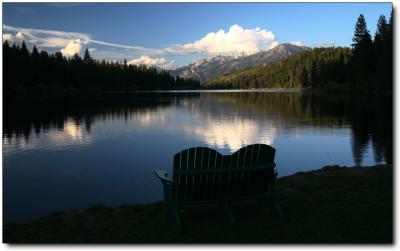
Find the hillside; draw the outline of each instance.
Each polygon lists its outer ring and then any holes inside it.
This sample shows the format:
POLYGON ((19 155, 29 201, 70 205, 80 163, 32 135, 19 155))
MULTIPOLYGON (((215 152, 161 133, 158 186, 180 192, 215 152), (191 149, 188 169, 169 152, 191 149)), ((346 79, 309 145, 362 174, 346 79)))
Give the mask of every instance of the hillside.
POLYGON ((249 55, 218 55, 203 59, 198 60, 186 66, 184 66, 170 72, 171 75, 175 77, 177 76, 185 78, 190 78, 202 81, 206 81, 221 75, 245 69, 268 64, 276 62, 285 59, 289 56, 309 49, 308 47, 298 46, 291 44, 281 44, 267 51, 264 51, 249 55))
POLYGON ((204 83, 205 88, 288 88, 296 88, 322 86, 327 83, 333 82, 338 83, 342 83, 349 79, 351 69, 349 66, 352 52, 350 48, 333 47, 327 48, 316 48, 300 52, 290 56, 281 61, 228 74, 211 79, 204 83))

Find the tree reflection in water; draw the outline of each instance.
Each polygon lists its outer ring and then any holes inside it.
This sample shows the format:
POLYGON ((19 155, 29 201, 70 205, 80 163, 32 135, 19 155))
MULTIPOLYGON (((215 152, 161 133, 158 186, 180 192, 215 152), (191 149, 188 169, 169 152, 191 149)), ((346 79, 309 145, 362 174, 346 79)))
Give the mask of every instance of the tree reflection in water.
POLYGON ((215 93, 211 92, 195 93, 142 93, 106 94, 87 100, 83 99, 75 100, 62 100, 49 105, 16 103, 10 104, 5 104, 3 122, 3 145, 20 143, 28 146, 33 134, 37 136, 54 129, 68 135, 71 139, 84 140, 85 135, 90 135, 92 126, 97 121, 138 119, 151 126, 152 121, 157 124, 162 123, 159 110, 173 106, 182 109, 199 118, 198 123, 186 125, 182 123, 177 125, 184 133, 197 135, 204 138, 210 145, 220 148, 227 147, 232 151, 236 150, 246 144, 254 143, 257 139, 267 144, 271 144, 276 133, 283 130, 295 130, 299 128, 310 127, 318 129, 331 128, 342 128, 347 126, 351 128, 351 147, 355 164, 360 166, 369 144, 372 144, 375 162, 379 163, 383 162, 392 163, 393 131, 392 96, 385 97, 349 94, 324 94, 293 92, 243 92, 215 93), (262 123, 268 123, 261 129, 258 123, 262 117, 262 123))

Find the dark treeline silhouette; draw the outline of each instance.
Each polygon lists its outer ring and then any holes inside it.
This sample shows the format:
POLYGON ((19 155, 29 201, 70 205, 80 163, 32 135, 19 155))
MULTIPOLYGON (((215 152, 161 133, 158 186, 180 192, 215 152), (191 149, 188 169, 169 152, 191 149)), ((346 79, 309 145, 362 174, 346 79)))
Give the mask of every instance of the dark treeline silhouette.
POLYGON ((353 51, 352 63, 351 64, 353 75, 353 88, 359 89, 366 88, 376 91, 382 90, 392 92, 392 72, 393 60, 392 56, 393 52, 393 13, 391 13, 389 22, 387 22, 385 16, 381 15, 378 20, 376 33, 373 42, 364 17, 361 13, 356 23, 352 47, 353 51))
POLYGON ((377 25, 377 30, 373 40, 368 30, 364 16, 361 14, 356 22, 353 41, 352 48, 331 47, 329 48, 316 48, 295 54, 282 61, 267 65, 229 74, 224 75, 208 81, 203 85, 207 88, 239 88, 243 89, 250 88, 315 88, 392 93, 393 39, 393 12, 388 22, 383 14, 379 18, 377 25))
POLYGON ((103 91, 116 90, 158 90, 181 89, 189 89, 200 88, 200 82, 188 79, 174 78, 166 71, 162 70, 158 71, 156 68, 139 65, 128 64, 125 59, 123 63, 117 62, 110 62, 94 60, 87 49, 82 59, 77 53, 70 58, 64 57, 60 51, 50 55, 47 51, 40 51, 34 46, 31 52, 27 49, 25 42, 20 45, 13 44, 11 47, 7 40, 3 44, 3 90, 5 94, 10 94, 25 92, 38 89, 46 91, 53 90, 62 92, 66 92, 88 90, 99 90, 103 91))
MULTIPOLYGON (((392 89, 393 43, 393 13, 388 22, 383 14, 379 17, 376 33, 373 40, 368 30, 364 16, 361 14, 356 22, 352 48, 333 47, 327 48, 316 48, 295 54, 282 61, 221 76, 204 83, 204 87, 213 89, 228 88, 317 88, 379 92, 391 93, 392 89)), ((30 53, 23 41, 21 46, 15 44, 11 47, 7 40, 3 44, 3 90, 5 94, 17 94, 21 96, 32 96, 32 91, 68 94, 84 90, 161 90, 186 89, 198 89, 202 87, 199 81, 170 76, 168 72, 163 70, 159 71, 155 68, 142 65, 129 65, 125 59, 123 63, 117 62, 110 62, 94 60, 87 49, 82 58, 77 54, 70 58, 64 57, 61 52, 50 54, 45 51, 39 52, 35 46, 30 53)))

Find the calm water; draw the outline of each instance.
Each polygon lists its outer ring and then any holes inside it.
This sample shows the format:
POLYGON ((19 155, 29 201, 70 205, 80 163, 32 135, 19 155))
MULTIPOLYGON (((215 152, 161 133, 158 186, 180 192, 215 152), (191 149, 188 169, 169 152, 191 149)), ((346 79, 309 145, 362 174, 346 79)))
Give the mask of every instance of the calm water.
POLYGON ((392 161, 392 116, 390 99, 384 99, 348 96, 322 96, 293 92, 219 92, 179 93, 150 93, 108 94, 90 101, 80 100, 61 102, 52 106, 25 106, 5 107, 3 122, 3 210, 5 222, 23 222, 57 211, 66 211, 70 209, 93 206, 101 202, 105 205, 115 206, 125 203, 144 203, 162 200, 162 188, 152 171, 159 169, 172 171, 172 157, 174 153, 193 146, 209 146, 227 155, 248 144, 263 143, 271 145, 277 149, 276 160, 279 175, 283 176, 302 171, 317 169, 325 165, 371 165, 392 161))

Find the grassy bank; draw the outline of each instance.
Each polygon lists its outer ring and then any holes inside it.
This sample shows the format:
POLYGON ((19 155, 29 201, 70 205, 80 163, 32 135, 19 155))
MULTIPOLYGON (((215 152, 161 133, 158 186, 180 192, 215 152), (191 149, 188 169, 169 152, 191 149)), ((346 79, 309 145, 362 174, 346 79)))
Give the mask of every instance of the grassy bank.
POLYGON ((165 216, 162 203, 142 205, 126 205, 115 208, 99 206, 88 209, 79 209, 64 213, 55 213, 50 216, 38 219, 28 224, 17 224, 3 226, 3 241, 7 243, 281 243, 285 244, 298 243, 393 243, 393 170, 391 166, 377 166, 373 168, 342 168, 335 166, 315 171, 300 173, 278 179, 276 185, 277 198, 286 215, 286 221, 281 223, 268 208, 260 206, 253 201, 240 202, 233 204, 237 221, 237 227, 231 227, 223 209, 215 205, 198 206, 185 208, 182 214, 184 232, 180 234, 176 233, 173 221, 165 216))

